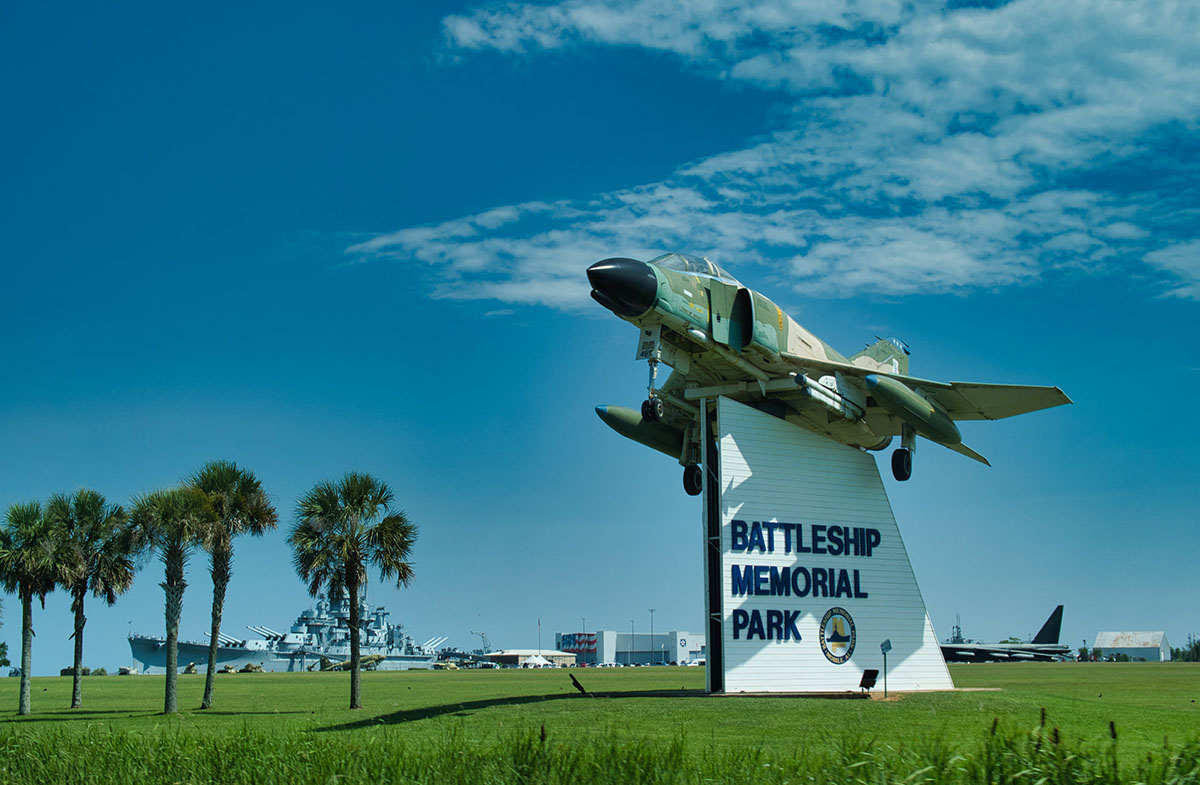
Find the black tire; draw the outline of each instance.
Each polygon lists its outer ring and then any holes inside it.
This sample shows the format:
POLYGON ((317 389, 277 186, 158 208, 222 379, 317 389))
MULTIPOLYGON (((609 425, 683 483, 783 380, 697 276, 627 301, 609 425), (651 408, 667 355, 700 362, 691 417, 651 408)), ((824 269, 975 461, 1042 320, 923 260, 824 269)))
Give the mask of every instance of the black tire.
POLYGON ((650 399, 644 400, 641 406, 641 413, 643 421, 653 421, 654 419, 652 408, 652 403, 650 399))
POLYGON ((700 466, 696 464, 689 464, 684 468, 683 477, 683 485, 686 493, 690 496, 695 496, 700 495, 703 491, 703 472, 700 466))
POLYGON ((654 421, 660 421, 663 419, 665 412, 665 406, 662 399, 657 397, 650 400, 651 409, 654 421))
POLYGON ((894 451, 892 455, 892 469, 894 477, 898 481, 907 481, 912 476, 912 459, 911 450, 904 448, 899 448, 894 451))

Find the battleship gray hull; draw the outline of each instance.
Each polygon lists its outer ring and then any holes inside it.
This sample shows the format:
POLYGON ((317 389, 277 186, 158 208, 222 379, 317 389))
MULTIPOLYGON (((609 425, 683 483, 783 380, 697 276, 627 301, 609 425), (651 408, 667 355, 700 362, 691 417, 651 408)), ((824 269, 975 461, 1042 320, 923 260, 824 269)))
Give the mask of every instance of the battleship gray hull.
MULTIPOLYGON (((323 659, 335 665, 350 660, 349 603, 339 596, 331 601, 322 596, 315 607, 306 610, 298 617, 288 633, 280 633, 264 626, 249 626, 259 638, 239 640, 222 633, 217 650, 217 667, 222 668, 228 665, 237 670, 247 665, 256 665, 269 672, 320 671, 323 659)), ((438 658, 432 646, 446 639, 432 639, 420 645, 404 633, 402 625, 389 623, 389 612, 381 606, 369 613, 364 599, 360 607, 360 656, 374 658, 368 667, 377 670, 431 669, 438 658)), ((142 673, 164 673, 166 669, 165 638, 131 633, 128 638, 133 658, 138 662, 142 673)), ((182 671, 191 662, 202 672, 207 666, 209 647, 207 641, 180 641, 178 645, 178 666, 182 671)))

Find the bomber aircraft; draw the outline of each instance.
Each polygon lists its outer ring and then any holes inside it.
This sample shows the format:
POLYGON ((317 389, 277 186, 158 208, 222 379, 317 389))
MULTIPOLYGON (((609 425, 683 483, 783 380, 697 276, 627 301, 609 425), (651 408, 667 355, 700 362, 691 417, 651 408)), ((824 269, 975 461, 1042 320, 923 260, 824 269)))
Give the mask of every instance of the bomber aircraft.
POLYGON ((649 364, 648 396, 639 412, 620 406, 597 406, 597 414, 618 433, 677 459, 684 468, 684 487, 689 496, 701 493, 699 401, 724 395, 849 446, 882 451, 899 435, 901 444, 892 454, 892 470, 897 481, 909 480, 918 435, 989 466, 987 459, 962 443, 956 420, 994 420, 1072 402, 1058 387, 932 381, 908 376, 909 348, 896 338, 882 339, 847 358, 795 322, 768 298, 748 288, 708 259, 670 252, 647 262, 626 258, 607 258, 587 268, 593 300, 640 329, 636 358, 649 364), (658 379, 660 363, 673 370, 660 387, 658 379))
POLYGON ((1064 659, 1070 655, 1070 647, 1059 642, 1063 611, 1063 605, 1058 605, 1030 643, 1004 643, 982 644, 963 640, 960 627, 956 623, 953 637, 940 646, 945 662, 995 662, 1018 661, 1052 661, 1064 659))

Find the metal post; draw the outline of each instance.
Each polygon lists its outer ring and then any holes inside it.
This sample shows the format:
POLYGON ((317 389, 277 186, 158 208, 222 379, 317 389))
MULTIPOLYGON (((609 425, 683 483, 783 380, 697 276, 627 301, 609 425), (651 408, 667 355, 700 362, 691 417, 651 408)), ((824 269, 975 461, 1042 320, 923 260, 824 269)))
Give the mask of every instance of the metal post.
POLYGON ((892 645, 890 638, 884 640, 880 645, 881 652, 883 656, 884 698, 887 699, 887 654, 892 649, 892 645))
POLYGON ((720 519, 720 490, 718 486, 719 451, 713 437, 715 418, 709 410, 710 399, 701 399, 700 406, 701 447, 704 481, 702 526, 704 534, 703 566, 704 572, 707 652, 706 657, 706 692, 711 693, 724 693, 723 611, 722 606, 722 565, 720 519))
POLYGON ((648 609, 650 616, 650 646, 652 665, 654 659, 652 655, 653 654, 654 632, 654 615, 655 609, 653 608, 648 609))

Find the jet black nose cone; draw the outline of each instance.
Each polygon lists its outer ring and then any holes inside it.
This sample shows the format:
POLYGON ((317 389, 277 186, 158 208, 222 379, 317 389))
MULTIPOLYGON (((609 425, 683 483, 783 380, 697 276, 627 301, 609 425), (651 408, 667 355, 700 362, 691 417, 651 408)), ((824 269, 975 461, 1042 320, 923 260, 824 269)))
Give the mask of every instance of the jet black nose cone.
POLYGON ((595 263, 587 269, 588 278, 593 288, 592 297, 611 311, 621 316, 634 317, 643 314, 653 306, 657 297, 657 278, 652 268, 647 263, 627 258, 611 258, 595 263))

